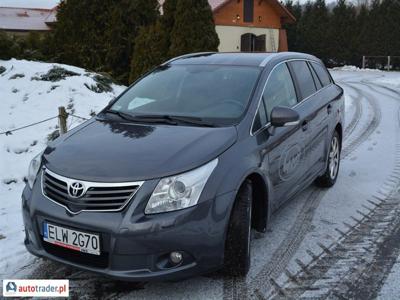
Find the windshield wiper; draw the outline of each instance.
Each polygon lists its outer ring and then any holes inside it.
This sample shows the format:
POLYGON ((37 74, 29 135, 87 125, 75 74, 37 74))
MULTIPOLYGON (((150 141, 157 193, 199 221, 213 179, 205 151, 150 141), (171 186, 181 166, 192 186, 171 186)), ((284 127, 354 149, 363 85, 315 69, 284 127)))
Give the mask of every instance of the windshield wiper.
POLYGON ((138 119, 149 120, 164 120, 172 122, 179 122, 194 125, 206 127, 215 127, 215 125, 209 122, 204 121, 203 119, 199 117, 185 116, 163 115, 137 115, 134 117, 138 119))
POLYGON ((110 113, 115 114, 124 119, 128 121, 135 122, 141 122, 160 123, 164 123, 172 125, 176 125, 179 123, 184 123, 198 126, 207 127, 215 127, 215 125, 211 123, 205 121, 201 118, 197 117, 185 116, 161 115, 133 115, 119 111, 113 110, 107 110, 106 113, 110 113))
POLYGON ((122 112, 115 110, 107 110, 104 112, 113 114, 117 115, 123 119, 130 121, 134 121, 134 119, 133 115, 132 115, 122 112))
POLYGON ((119 111, 115 110, 107 110, 106 113, 109 113, 117 115, 123 119, 132 122, 141 122, 143 123, 144 121, 152 123, 166 123, 172 125, 177 125, 177 122, 173 120, 166 118, 161 118, 158 116, 150 117, 145 116, 145 117, 133 115, 119 111))

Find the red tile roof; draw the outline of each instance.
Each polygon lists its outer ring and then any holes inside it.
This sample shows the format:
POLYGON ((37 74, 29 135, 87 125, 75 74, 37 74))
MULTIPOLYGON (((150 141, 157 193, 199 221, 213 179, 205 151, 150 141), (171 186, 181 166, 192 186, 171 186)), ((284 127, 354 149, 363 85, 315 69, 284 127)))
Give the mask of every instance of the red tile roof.
POLYGON ((0 29, 4 30, 15 31, 47 31, 51 28, 47 25, 55 21, 56 15, 56 8, 50 9, 42 9, 22 8, 0 7, 0 29))
MULTIPOLYGON (((294 16, 287 10, 285 6, 284 6, 277 0, 270 0, 271 4, 275 6, 282 15, 283 17, 288 19, 289 21, 294 22, 295 20, 294 16)), ((220 8, 232 0, 208 0, 212 10, 214 11, 220 8)), ((160 6, 162 6, 165 1, 166 0, 159 0, 160 6)))
MULTIPOLYGON (((215 9, 226 2, 230 0, 208 0, 209 3, 213 11, 215 9)), ((159 0, 160 5, 162 6, 165 1, 166 0, 159 0)))

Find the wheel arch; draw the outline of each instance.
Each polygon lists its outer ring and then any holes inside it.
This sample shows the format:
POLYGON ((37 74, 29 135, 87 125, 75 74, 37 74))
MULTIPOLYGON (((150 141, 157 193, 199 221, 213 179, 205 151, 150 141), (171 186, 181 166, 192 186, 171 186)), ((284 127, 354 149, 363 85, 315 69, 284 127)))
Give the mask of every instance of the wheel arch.
POLYGON ((343 128, 341 123, 338 123, 335 127, 334 131, 338 132, 340 140, 340 148, 342 147, 343 139, 343 128))
MULTIPOLYGON (((256 170, 252 170, 247 173, 241 181, 240 185, 238 187, 237 192, 238 193, 241 186, 249 181, 252 186, 252 207, 253 211, 252 228, 256 229, 259 232, 266 232, 270 218, 271 212, 272 211, 270 197, 270 193, 268 181, 261 173, 256 170)), ((237 195, 236 193, 235 200, 237 195)))

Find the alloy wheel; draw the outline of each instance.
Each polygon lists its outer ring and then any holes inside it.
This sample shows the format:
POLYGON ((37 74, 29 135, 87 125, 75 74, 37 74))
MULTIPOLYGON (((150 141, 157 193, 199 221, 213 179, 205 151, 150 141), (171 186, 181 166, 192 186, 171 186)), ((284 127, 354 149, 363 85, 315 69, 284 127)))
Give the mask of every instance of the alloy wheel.
POLYGON ((337 175, 339 166, 340 154, 340 149, 338 137, 334 136, 331 142, 329 157, 329 172, 331 179, 335 179, 337 175))

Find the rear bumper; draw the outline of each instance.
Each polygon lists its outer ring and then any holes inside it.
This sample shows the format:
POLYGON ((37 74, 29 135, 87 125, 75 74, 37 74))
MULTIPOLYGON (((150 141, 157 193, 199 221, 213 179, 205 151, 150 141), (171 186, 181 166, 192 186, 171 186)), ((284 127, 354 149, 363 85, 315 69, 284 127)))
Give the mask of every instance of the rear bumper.
POLYGON ((71 215, 62 207, 44 197, 41 192, 40 183, 36 183, 32 191, 27 186, 22 196, 22 208, 26 234, 25 245, 28 251, 37 256, 43 257, 89 271, 99 273, 120 280, 132 281, 175 280, 182 279, 219 269, 223 264, 225 233, 231 204, 234 197, 234 193, 227 193, 214 199, 200 202, 197 206, 184 210, 156 215, 143 215, 143 205, 157 182, 149 182, 143 186, 123 212, 112 213, 84 212, 78 215, 71 215), (43 240, 42 225, 44 221, 84 231, 100 234, 102 255, 98 256, 77 252, 49 244, 43 240), (171 251, 179 251, 183 253, 183 262, 178 265, 172 265, 168 258, 171 251))

